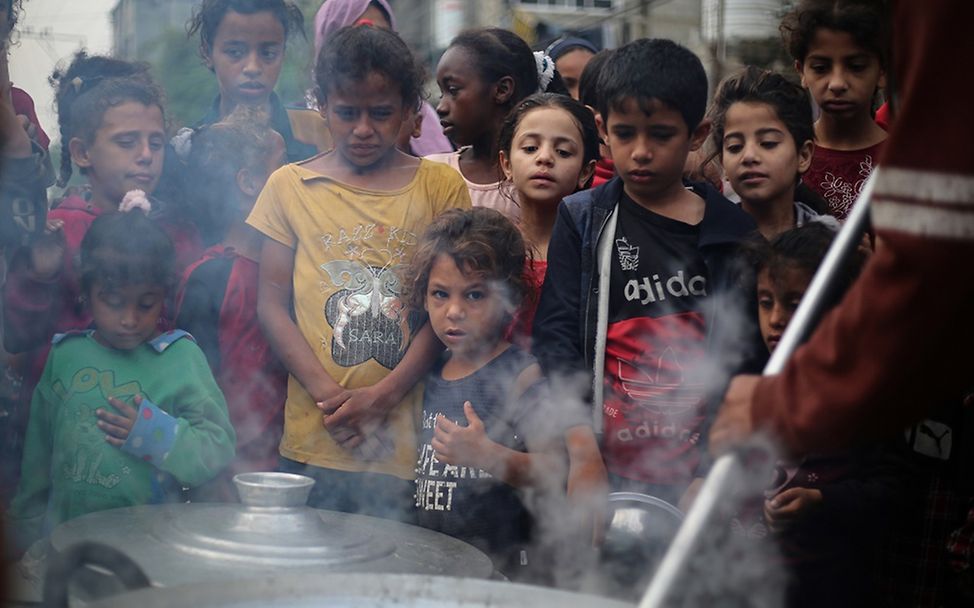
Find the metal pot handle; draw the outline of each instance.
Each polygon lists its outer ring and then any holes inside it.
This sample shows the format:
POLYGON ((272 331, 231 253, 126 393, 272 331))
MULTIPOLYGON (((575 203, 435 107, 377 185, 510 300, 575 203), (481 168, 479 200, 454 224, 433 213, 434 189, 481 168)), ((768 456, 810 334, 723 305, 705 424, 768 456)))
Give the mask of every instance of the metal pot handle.
POLYGON ((67 608, 69 604, 69 584, 90 565, 106 570, 125 586, 128 591, 151 586, 150 580, 136 562, 116 548, 96 542, 83 542, 71 546, 62 552, 52 552, 44 579, 43 596, 43 606, 54 608, 67 608))

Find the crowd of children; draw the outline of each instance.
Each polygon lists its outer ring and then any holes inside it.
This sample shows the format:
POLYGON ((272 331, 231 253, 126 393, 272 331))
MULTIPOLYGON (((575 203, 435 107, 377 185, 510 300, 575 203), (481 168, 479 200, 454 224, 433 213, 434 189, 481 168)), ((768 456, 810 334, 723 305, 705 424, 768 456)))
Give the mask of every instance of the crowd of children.
MULTIPOLYGON (((568 514, 578 546, 601 542, 609 491, 639 492, 685 506, 708 468, 706 431, 730 374, 758 370, 776 345, 875 161, 886 134, 873 118, 888 62, 888 22, 880 4, 861 0, 801 0, 780 25, 798 75, 748 67, 720 82, 712 99, 701 59, 673 41, 645 38, 605 52, 583 38, 564 36, 537 53, 511 31, 492 27, 464 31, 451 42, 434 69, 441 96, 435 108, 424 101, 424 72, 398 34, 386 1, 326 0, 315 20, 315 59, 309 107, 288 108, 274 92, 289 38, 304 29, 304 17, 288 0, 202 0, 189 27, 220 92, 199 123, 169 140, 163 94, 146 65, 81 53, 55 74, 63 187, 76 168, 88 184, 44 215, 44 190, 51 181, 45 134, 10 85, 3 52, 0 115, 4 138, 0 199, 5 267, 2 316, 6 374, 24 388, 4 397, 23 413, 5 428, 5 525, 16 554, 69 518, 113 507, 184 500, 235 500, 228 480, 237 472, 274 469, 315 478, 310 505, 413 522, 466 540, 489 554, 499 572, 515 580, 552 581, 539 567, 547 524, 568 514)), ((746 537, 775 538, 792 577, 788 605, 947 602, 946 536, 964 521, 899 542, 899 562, 883 564, 881 525, 917 521, 932 475, 915 462, 932 454, 919 429, 909 439, 779 462, 764 501, 742 508, 730 525, 746 537), (911 547, 940 542, 935 585, 916 576, 917 593, 893 596, 889 572, 919 572, 911 547)), ((844 270, 834 304, 858 273, 859 259, 844 270)), ((21 3, 5 0, 6 39, 21 3)))

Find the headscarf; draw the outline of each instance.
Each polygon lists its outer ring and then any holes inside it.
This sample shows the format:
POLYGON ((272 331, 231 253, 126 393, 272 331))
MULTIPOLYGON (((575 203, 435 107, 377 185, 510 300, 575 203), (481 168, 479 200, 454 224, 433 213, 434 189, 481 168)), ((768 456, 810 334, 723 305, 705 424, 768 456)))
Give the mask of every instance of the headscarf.
POLYGON ((389 17, 392 31, 397 31, 397 26, 394 14, 387 0, 325 0, 315 15, 315 32, 314 41, 316 58, 328 37, 332 35, 342 28, 354 24, 368 8, 373 1, 381 7, 389 17))

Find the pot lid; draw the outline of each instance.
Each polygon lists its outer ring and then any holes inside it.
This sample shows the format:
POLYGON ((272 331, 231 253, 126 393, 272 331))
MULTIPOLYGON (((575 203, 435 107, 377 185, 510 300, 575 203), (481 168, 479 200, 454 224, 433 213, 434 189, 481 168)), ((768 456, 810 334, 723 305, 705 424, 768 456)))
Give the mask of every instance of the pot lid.
POLYGON ((487 578, 494 569, 488 556, 466 543, 434 531, 394 521, 358 515, 308 508, 305 504, 314 480, 304 476, 282 473, 248 473, 234 477, 243 504, 203 503, 136 506, 89 514, 61 524, 51 533, 51 546, 59 552, 77 542, 94 540, 114 547, 131 556, 155 584, 166 586, 191 582, 238 579, 299 568, 336 572, 384 572, 462 576, 487 578))

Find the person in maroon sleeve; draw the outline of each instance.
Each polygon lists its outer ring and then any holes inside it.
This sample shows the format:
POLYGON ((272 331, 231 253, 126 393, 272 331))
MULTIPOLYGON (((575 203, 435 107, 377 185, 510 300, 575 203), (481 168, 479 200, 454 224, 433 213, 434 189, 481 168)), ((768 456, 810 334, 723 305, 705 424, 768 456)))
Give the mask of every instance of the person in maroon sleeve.
POLYGON ((850 290, 842 304, 825 318, 807 344, 798 349, 782 372, 770 377, 742 376, 732 379, 711 435, 711 448, 719 452, 760 428, 769 428, 790 452, 799 453, 852 444, 869 437, 892 433, 921 418, 933 405, 965 391, 970 379, 971 357, 965 356, 974 340, 974 318, 970 313, 974 295, 974 267, 966 262, 974 258, 974 126, 970 118, 969 101, 974 95, 974 81, 943 78, 942 67, 974 54, 974 43, 957 2, 939 0, 917 3, 900 0, 894 8, 894 64, 899 103, 875 183, 871 214, 879 245, 856 285, 850 290))
POLYGON ((231 420, 237 432, 237 450, 235 460, 219 481, 206 489, 210 496, 235 500, 229 479, 238 472, 276 470, 278 458, 278 445, 282 432, 287 373, 271 350, 260 329, 257 316, 258 264, 262 236, 244 222, 270 174, 284 164, 286 152, 285 139, 269 126, 267 114, 250 106, 241 105, 220 122, 198 129, 192 137, 187 166, 188 190, 193 196, 192 204, 205 209, 213 218, 212 225, 222 227, 222 241, 206 250, 201 258, 185 271, 178 290, 175 326, 191 333, 205 354, 219 386, 226 397, 231 420))
POLYGON ((780 27, 786 48, 793 58, 803 86, 807 89, 822 113, 815 124, 815 151, 811 165, 801 181, 828 201, 828 212, 840 220, 845 220, 851 206, 876 163, 887 133, 873 121, 873 101, 878 90, 885 85, 887 62, 887 15, 876 0, 802 0, 794 10, 786 15, 780 27))

